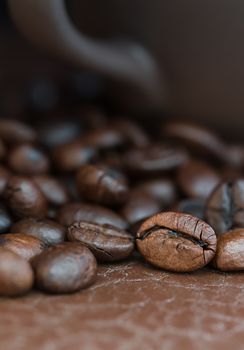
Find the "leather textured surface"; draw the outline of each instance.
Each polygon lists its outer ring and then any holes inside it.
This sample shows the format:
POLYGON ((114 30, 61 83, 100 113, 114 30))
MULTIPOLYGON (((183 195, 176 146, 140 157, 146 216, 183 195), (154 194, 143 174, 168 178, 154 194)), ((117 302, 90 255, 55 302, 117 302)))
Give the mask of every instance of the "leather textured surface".
POLYGON ((62 350, 66 349, 115 350, 188 349, 200 350, 207 349, 243 349, 244 339, 244 300, 243 295, 244 275, 240 273, 227 274, 208 269, 204 269, 191 274, 179 274, 163 272, 138 261, 131 260, 125 263, 100 266, 96 283, 88 289, 72 295, 53 296, 35 292, 21 298, 11 299, 4 298, 0 299, 0 329, 1 349, 9 350, 22 349, 62 350))

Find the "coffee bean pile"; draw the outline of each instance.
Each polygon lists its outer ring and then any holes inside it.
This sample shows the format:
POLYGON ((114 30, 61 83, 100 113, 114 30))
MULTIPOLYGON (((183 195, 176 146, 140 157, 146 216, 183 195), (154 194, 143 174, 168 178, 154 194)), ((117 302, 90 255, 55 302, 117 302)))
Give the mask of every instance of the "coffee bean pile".
POLYGON ((141 261, 142 257, 149 263, 167 271, 190 272, 208 265, 222 271, 244 270, 244 180, 242 176, 244 167, 244 146, 227 144, 211 131, 201 126, 185 122, 161 122, 152 133, 131 119, 107 118, 94 108, 85 115, 64 121, 51 120, 29 124, 16 120, 0 119, 0 295, 5 296, 23 295, 34 287, 49 293, 69 293, 78 291, 94 283, 96 279, 97 264, 112 263, 132 257, 141 261))

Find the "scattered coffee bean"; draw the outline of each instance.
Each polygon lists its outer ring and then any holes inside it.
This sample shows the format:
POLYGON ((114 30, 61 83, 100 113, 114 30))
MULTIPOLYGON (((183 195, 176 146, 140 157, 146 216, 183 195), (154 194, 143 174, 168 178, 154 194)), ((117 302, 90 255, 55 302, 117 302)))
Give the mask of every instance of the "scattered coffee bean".
POLYGON ((215 170, 208 165, 204 162, 196 160, 191 160, 180 167, 178 174, 178 183, 181 189, 188 197, 197 198, 202 198, 204 199, 208 197, 220 181, 220 178, 215 170))
POLYGON ((0 136, 4 142, 6 142, 10 144, 34 142, 36 140, 37 136, 35 131, 29 126, 19 121, 15 120, 0 119, 0 136))
POLYGON ((7 205, 13 214, 15 216, 19 218, 26 217, 31 217, 40 218, 45 217, 48 207, 46 199, 37 185, 33 181, 26 177, 20 176, 12 176, 9 180, 6 188, 4 193, 6 200, 7 205))
POLYGON ((150 143, 149 139, 147 135, 144 131, 139 125, 132 121, 127 119, 117 119, 117 120, 113 122, 113 127, 119 131, 123 136, 128 144, 137 148, 143 147, 147 147, 150 143))
POLYGON ((42 252, 45 248, 45 244, 39 239, 35 237, 22 233, 16 233, 12 234, 10 233, 6 233, 8 234, 4 234, 0 235, 0 246, 9 250, 19 255, 23 258, 27 260, 31 260, 34 257, 42 252))
POLYGON ((24 233, 35 237, 43 241, 47 245, 53 245, 58 244, 63 242, 65 238, 66 228, 62 225, 53 220, 45 219, 40 220, 32 218, 27 218, 19 221, 14 224, 11 228, 11 233, 24 233))
POLYGON ((188 198, 180 201, 173 206, 173 210, 177 212, 181 212, 190 214, 200 219, 204 219, 205 217, 205 212, 206 202, 204 199, 200 198, 188 198))
POLYGON ((207 203, 206 216, 207 221, 214 229, 217 234, 221 234, 226 232, 234 228, 239 228, 244 227, 244 179, 236 179, 238 180, 224 182, 220 184, 214 191, 209 198, 207 203))
POLYGON ((67 189, 63 183, 56 178, 53 177, 49 175, 38 175, 33 178, 34 181, 39 187, 49 203, 55 206, 60 206, 66 204, 69 200, 69 194, 67 189))
POLYGON ((244 270, 244 229, 240 228, 241 229, 236 229, 225 233, 218 237, 217 249, 216 254, 213 260, 213 265, 218 269, 222 271, 235 271, 244 270))
POLYGON ((146 260, 150 263, 165 270, 179 272, 187 272, 196 270, 208 264, 214 256, 216 249, 217 241, 215 233, 209 225, 203 221, 195 217, 188 214, 173 212, 162 212, 150 218, 143 223, 138 232, 136 241, 138 249, 146 260))
POLYGON ((124 136, 117 130, 114 128, 102 128, 104 129, 94 130, 86 134, 87 135, 82 138, 82 140, 84 144, 89 146, 98 150, 103 150, 114 149, 118 147, 123 145, 125 142, 124 136))
POLYGON ((100 224, 109 224, 122 229, 126 229, 128 226, 127 222, 121 217, 113 211, 101 206, 81 203, 69 203, 61 208, 58 213, 57 219, 62 225, 69 226, 76 222, 85 221, 92 222, 100 224))
POLYGON ((44 153, 34 146, 26 144, 21 145, 17 146, 9 153, 8 160, 8 165, 15 173, 25 175, 33 175, 45 173, 49 171, 50 164, 48 157, 44 153))
POLYGON ((77 187, 82 196, 89 200, 93 202, 110 206, 115 205, 123 204, 127 199, 129 190, 127 184, 121 179, 116 177, 113 172, 108 170, 101 166, 95 165, 86 165, 81 167, 77 174, 76 179, 77 187))
POLYGON ((87 246, 93 253, 98 260, 104 262, 117 261, 125 259, 129 257, 132 253, 134 249, 134 245, 132 236, 126 232, 116 227, 106 224, 100 225, 102 224, 91 223, 83 221, 71 225, 68 229, 67 237, 69 241, 79 242, 87 246))
POLYGON ((6 187, 8 180, 10 177, 11 176, 9 170, 6 170, 8 169, 2 166, 0 166, 0 196, 2 195, 6 187))
POLYGON ((75 292, 92 284, 95 280, 97 267, 96 261, 93 255, 89 249, 83 245, 69 242, 50 247, 31 261, 35 272, 35 281, 38 288, 47 292, 54 293, 70 293, 75 292))
POLYGON ((17 296, 22 295, 29 291, 32 287, 33 283, 33 272, 29 263, 29 262, 24 259, 18 255, 11 251, 0 247, 0 296, 17 296))

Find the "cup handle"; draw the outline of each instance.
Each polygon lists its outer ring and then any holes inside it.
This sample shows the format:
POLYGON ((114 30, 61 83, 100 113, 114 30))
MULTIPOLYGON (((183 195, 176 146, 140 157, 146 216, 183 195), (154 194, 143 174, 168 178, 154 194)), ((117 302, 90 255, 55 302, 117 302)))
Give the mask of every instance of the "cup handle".
POLYGON ((20 32, 33 43, 46 50, 61 57, 82 68, 90 69, 103 75, 136 85, 136 87, 145 90, 146 94, 155 98, 159 91, 159 76, 157 66, 154 60, 148 52, 141 46, 135 43, 113 43, 97 41, 91 39, 85 36, 75 28, 68 16, 66 9, 64 0, 7 0, 12 18, 20 32))

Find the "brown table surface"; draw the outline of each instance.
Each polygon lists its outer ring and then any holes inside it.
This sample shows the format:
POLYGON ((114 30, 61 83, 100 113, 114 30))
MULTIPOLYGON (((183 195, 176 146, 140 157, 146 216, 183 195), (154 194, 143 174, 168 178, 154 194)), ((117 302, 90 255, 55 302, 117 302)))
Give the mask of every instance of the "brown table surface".
POLYGON ((192 349, 196 350, 215 349, 244 349, 244 299, 243 294, 244 274, 240 273, 225 274, 206 269, 190 274, 177 274, 160 271, 135 261, 131 261, 124 263, 100 266, 96 283, 88 289, 72 295, 52 296, 34 292, 22 298, 0 300, 0 348, 5 350, 26 349, 58 350, 69 349, 98 350, 161 349, 192 349))

